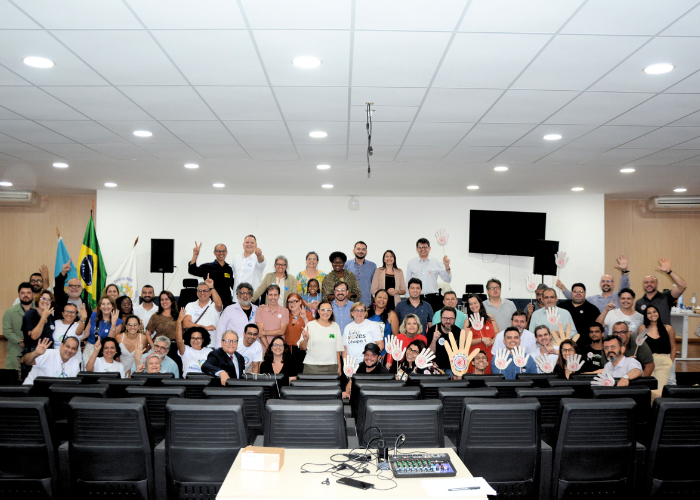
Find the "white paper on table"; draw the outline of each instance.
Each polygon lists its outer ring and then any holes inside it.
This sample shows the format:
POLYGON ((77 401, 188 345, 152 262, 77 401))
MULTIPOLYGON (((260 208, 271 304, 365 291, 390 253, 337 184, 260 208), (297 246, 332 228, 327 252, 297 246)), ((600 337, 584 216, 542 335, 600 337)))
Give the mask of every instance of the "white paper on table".
POLYGON ((475 496, 496 495, 497 493, 494 489, 490 487, 483 477, 477 477, 475 478, 451 478, 425 479, 421 480, 421 484, 430 497, 468 497, 475 496), (449 491, 447 490, 458 488, 467 488, 470 487, 478 487, 478 489, 469 489, 457 491, 449 491))

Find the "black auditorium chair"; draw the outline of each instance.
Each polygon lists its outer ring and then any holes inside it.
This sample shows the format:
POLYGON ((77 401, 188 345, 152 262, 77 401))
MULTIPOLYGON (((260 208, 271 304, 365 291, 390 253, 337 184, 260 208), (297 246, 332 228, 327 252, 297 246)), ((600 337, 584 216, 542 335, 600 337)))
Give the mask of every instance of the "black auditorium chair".
POLYGON ((650 376, 646 377, 642 376, 644 377, 639 377, 635 379, 630 380, 629 385, 632 386, 646 386, 653 391, 658 389, 658 380, 654 377, 650 376))
POLYGON ((652 422, 653 428, 648 454, 647 466, 642 489, 650 499, 698 499, 700 494, 700 474, 698 474, 696 459, 700 454, 700 400, 661 397, 654 401, 652 422))
POLYGON ((60 498, 59 491, 59 463, 56 450, 56 443, 53 436, 48 397, 25 397, 14 398, 0 397, 0 498, 7 500, 15 500, 35 498, 54 499, 60 498))
POLYGON ((208 499, 214 500, 230 468, 240 450, 248 445, 248 438, 243 413, 244 402, 240 399, 211 399, 202 401, 183 399, 171 399, 166 406, 166 427, 165 452, 166 478, 169 490, 168 498, 173 500, 208 499))
POLYGON ((94 372, 82 371, 78 373, 77 377, 81 379, 81 384, 95 384, 100 383, 99 379, 121 379, 120 373, 116 372, 94 372))
MULTIPOLYGON (((438 391, 442 388, 457 388, 466 389, 469 385, 469 381, 444 379, 440 380, 431 380, 421 379, 418 385, 419 385, 422 399, 438 399, 438 391)), ((411 386, 410 377, 407 386, 411 386)))
POLYGON ((534 387, 538 387, 545 388, 549 387, 548 380, 557 378, 557 374, 545 373, 540 374, 528 373, 517 373, 516 376, 516 380, 532 380, 534 384, 534 387))
POLYGON ((540 493, 549 489, 549 479, 551 472, 551 448, 540 439, 540 404, 535 398, 503 399, 468 398, 464 403, 463 420, 458 450, 459 456, 474 477, 483 477, 498 492, 498 498, 516 499, 547 498, 540 493))
POLYGON ((419 387, 394 387, 364 386, 358 390, 358 405, 356 421, 356 429, 360 444, 364 445, 364 432, 367 428, 365 425, 366 417, 367 403, 369 399, 386 401, 389 400, 419 400, 421 392, 419 387))
POLYGON ((633 415, 635 403, 631 398, 621 398, 609 400, 586 400, 575 398, 563 398, 561 402, 561 411, 553 457, 551 488, 551 500, 569 498, 634 498, 636 468, 642 465, 644 453, 642 446, 636 444, 634 437, 633 415))
POLYGON ((154 443, 147 417, 146 398, 100 399, 76 397, 69 402, 72 440, 62 450, 68 449, 70 465, 71 485, 70 498, 98 498, 107 497, 146 500, 155 498, 154 443))
POLYGON ((78 385, 66 384, 52 384, 49 388, 49 396, 53 418, 55 425, 57 439, 60 441, 65 441, 69 439, 68 416, 69 410, 68 405, 71 399, 77 396, 91 398, 107 398, 108 386, 99 384, 82 384, 78 385))
MULTIPOLYGON (((226 387, 262 387, 264 400, 266 402, 270 399, 274 399, 278 398, 278 394, 279 380, 272 378, 259 378, 257 379, 249 378, 247 379, 228 379, 226 383, 226 387)), ((220 383, 219 385, 212 385, 212 387, 221 387, 220 383)))
POLYGON ((339 386, 331 387, 302 387, 295 386, 291 387, 281 387, 281 395, 283 399, 292 400, 305 400, 309 401, 320 400, 340 400, 342 395, 341 390, 339 386))
POLYGON ((178 298, 178 308, 184 308, 188 303, 193 302, 197 300, 197 294, 198 280, 194 278, 184 278, 183 281, 183 287, 180 291, 178 298))
POLYGON ((372 373, 360 374, 357 373, 352 376, 354 383, 360 381, 395 381, 395 375, 390 373, 388 374, 382 374, 378 373, 376 374, 372 373))
POLYGON ((468 374, 463 375, 461 380, 469 381, 471 388, 486 387, 486 383, 490 381, 504 381, 506 377, 502 374, 492 374, 484 375, 468 374))
POLYGON ((671 386, 667 385, 663 387, 662 396, 664 398, 675 398, 696 399, 700 399, 700 386, 671 386))
POLYGON ((220 380, 218 377, 214 377, 205 373, 199 372, 188 372, 184 379, 190 379, 205 380, 209 381, 209 383, 213 385, 217 384, 220 385, 220 380))
POLYGON ((634 386, 633 385, 621 387, 616 386, 610 387, 592 387, 593 399, 608 399, 625 397, 633 399, 636 405, 633 415, 635 428, 635 440, 646 445, 648 434, 648 429, 651 407, 651 391, 647 386, 643 385, 634 386))
POLYGON ((439 400, 389 400, 372 398, 367 400, 362 438, 367 442, 380 435, 375 427, 381 430, 381 434, 387 441, 387 443, 391 448, 402 433, 405 437, 404 449, 421 448, 445 448, 443 417, 443 406, 439 400))
POLYGON ((132 374, 131 378, 135 380, 140 380, 142 379, 146 381, 146 386, 162 386, 162 381, 166 379, 175 379, 174 374, 170 372, 162 373, 153 373, 137 372, 132 374))
POLYGON ((572 387, 574 390, 574 397, 583 399, 592 398, 592 392, 590 380, 572 379, 550 379, 548 381, 549 387, 572 387))
POLYGON ((264 446, 297 449, 319 448, 324 449, 345 449, 348 445, 343 407, 343 403, 339 401, 315 401, 271 400, 266 403, 265 416, 264 446))
POLYGON ((49 397, 49 387, 54 384, 60 384, 77 385, 81 383, 81 379, 74 377, 67 378, 53 377, 45 377, 41 376, 34 379, 32 389, 29 394, 34 397, 49 397))
POLYGON ((126 393, 128 397, 145 398, 148 410, 147 414, 155 442, 159 442, 165 437, 165 407, 167 402, 172 398, 185 398, 185 389, 181 387, 154 387, 146 385, 147 386, 131 386, 126 388, 126 393))
POLYGON ((100 378, 97 383, 108 386, 108 393, 107 391, 108 398, 121 398, 128 397, 126 393, 126 388, 132 386, 146 386, 146 379, 134 379, 130 378, 124 379, 120 379, 100 378))
POLYGON ((436 374, 437 375, 427 374, 422 373, 420 374, 413 374, 409 375, 406 385, 411 386, 419 386, 421 382, 425 380, 434 381, 442 380, 443 381, 447 380, 451 380, 451 376, 447 374, 442 375, 436 374))
POLYGON ((684 386, 695 386, 700 385, 700 372, 684 372, 676 371, 676 379, 677 385, 684 386))
POLYGON ((393 379, 387 380, 359 379, 354 376, 350 398, 351 415, 355 418, 357 418, 357 411, 359 400, 359 391, 364 387, 370 387, 391 389, 406 386, 406 382, 393 379))
POLYGON ((340 375, 320 374, 306 374, 300 373, 296 376, 298 380, 340 380, 340 375))
POLYGON ((558 421, 560 408, 560 402, 562 398, 572 398, 574 394, 574 389, 570 387, 548 388, 543 388, 535 387, 533 388, 520 388, 516 389, 516 394, 518 398, 536 398, 540 404, 540 439, 552 446, 554 443, 556 426, 558 421))
POLYGON ((263 434, 265 408, 264 391, 263 387, 258 386, 240 387, 208 387, 204 389, 204 394, 207 399, 235 398, 243 401, 244 405, 244 416, 249 435, 249 441, 254 442, 256 436, 263 434))
POLYGON ((492 381, 486 382, 486 386, 490 388, 496 388, 499 394, 498 397, 502 399, 516 398, 516 388, 530 388, 534 387, 534 382, 531 380, 504 380, 502 381, 492 381))
POLYGON ((340 380, 291 380, 290 383, 290 387, 305 387, 309 388, 316 387, 320 388, 323 387, 340 387, 340 380))
POLYGON ((0 386, 0 398, 6 397, 10 397, 14 398, 19 397, 28 397, 33 387, 29 385, 11 385, 9 386, 0 386))
POLYGON ((498 398, 498 391, 494 388, 479 387, 475 388, 457 388, 441 387, 438 391, 438 399, 443 403, 443 419, 445 435, 456 445, 459 441, 459 433, 462 421, 462 411, 465 398, 477 397, 484 398, 498 398))
POLYGON ((176 379, 166 379, 162 380, 162 385, 165 387, 183 387, 185 390, 185 397, 191 399, 204 399, 205 397, 203 391, 209 385, 209 381, 204 379, 183 379, 180 378, 176 379))

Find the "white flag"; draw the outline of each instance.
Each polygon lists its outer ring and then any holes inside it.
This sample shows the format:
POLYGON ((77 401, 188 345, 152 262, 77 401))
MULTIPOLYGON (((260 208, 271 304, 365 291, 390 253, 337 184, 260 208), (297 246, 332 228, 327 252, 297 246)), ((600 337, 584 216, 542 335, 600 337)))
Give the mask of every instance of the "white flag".
POLYGON ((132 303, 137 304, 139 291, 137 283, 137 270, 135 248, 135 244, 129 255, 116 271, 107 277, 107 284, 114 283, 120 288, 121 294, 130 297, 132 301, 132 303))

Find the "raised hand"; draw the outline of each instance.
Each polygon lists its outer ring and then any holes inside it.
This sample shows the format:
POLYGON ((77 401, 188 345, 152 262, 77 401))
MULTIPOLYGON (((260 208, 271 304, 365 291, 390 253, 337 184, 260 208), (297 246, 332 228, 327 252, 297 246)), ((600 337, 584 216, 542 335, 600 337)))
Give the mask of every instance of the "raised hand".
POLYGON ((386 350, 394 360, 398 361, 402 360, 406 352, 406 348, 403 348, 403 342, 397 336, 391 335, 388 339, 387 345, 389 345, 390 350, 386 350))
POLYGON ((667 258, 663 258, 663 257, 659 259, 660 267, 657 267, 656 270, 668 274, 671 270, 670 260, 667 258))
POLYGON ((575 355, 571 355, 567 357, 567 369, 574 373, 580 370, 582 366, 581 361, 581 357, 580 353, 575 355))
POLYGON ((101 348, 101 338, 99 334, 95 336, 94 352, 98 354, 101 348))
POLYGON ((617 264, 616 268, 621 270, 622 271, 626 271, 628 268, 628 257, 624 255, 620 255, 617 259, 617 264))
POLYGON ((441 246, 445 246, 446 245, 448 241, 449 235, 446 230, 443 228, 436 231, 435 235, 437 243, 441 246))
POLYGON ((45 338, 39 341, 35 349, 35 352, 39 355, 41 355, 45 353, 48 348, 52 343, 51 339, 45 338))
POLYGON ((531 274, 526 277, 526 288, 529 293, 533 293, 536 291, 537 287, 536 276, 531 274))
POLYGON ((351 378, 356 371, 358 364, 356 358, 352 356, 348 356, 344 359, 344 363, 343 372, 347 378, 351 378))
POLYGON ((205 283, 210 289, 213 288, 214 288, 214 281, 209 276, 209 274, 207 274, 207 279, 206 277, 205 283))
POLYGON ((474 313, 469 316, 470 322, 473 329, 478 331, 482 330, 484 324, 484 320, 481 317, 479 313, 474 313))
POLYGON ((614 300, 607 304, 605 308, 607 312, 609 312, 615 309, 616 307, 614 300))
POLYGON ((446 342, 444 346, 450 360, 451 367, 452 371, 455 376, 460 376, 466 373, 471 362, 481 349, 474 349, 470 354, 468 349, 472 341, 472 333, 471 329, 461 330, 459 344, 456 341, 453 334, 449 332, 449 342, 446 342))
POLYGON ((43 279, 43 286, 45 290, 49 285, 49 271, 47 265, 43 264, 40 267, 40 273, 43 279))
POLYGON ((66 276, 69 271, 70 271, 72 262, 72 259, 70 259, 68 263, 64 264, 62 267, 61 274, 64 276, 66 276))
POLYGON ((260 248, 256 247, 256 249, 254 253, 255 253, 256 257, 260 257, 262 254, 262 250, 260 248))
POLYGON ((645 332, 638 334, 638 335, 635 341, 637 346, 641 346, 645 341, 647 337, 647 335, 646 330, 645 332))
POLYGON ((566 257, 566 253, 562 251, 560 251, 555 254, 555 262, 556 264, 558 269, 561 269, 565 267, 568 262, 568 258, 566 257))
POLYGON ((560 321, 561 316, 558 312, 558 307, 547 307, 546 310, 546 318, 549 325, 553 326, 557 325, 560 321))
POLYGON ((435 357, 435 354, 428 348, 423 349, 415 360, 415 364, 419 369, 423 369, 427 368, 435 357))
POLYGON ((548 356, 544 355, 541 355, 534 359, 534 360, 539 369, 540 373, 552 373, 554 366, 549 360, 548 356))
POLYGON ((508 350, 504 348, 500 349, 494 353, 494 360, 495 358, 494 364, 497 369, 501 371, 505 370, 509 366, 513 359, 508 359, 508 350))
POLYGON ((187 314, 184 307, 182 307, 179 312, 179 314, 177 320, 178 323, 182 323, 187 315, 187 314))
POLYGON ((309 338, 308 326, 307 326, 303 328, 302 332, 302 336, 304 340, 304 341, 308 342, 310 337, 309 338))
POLYGON ((615 386, 615 381, 611 374, 607 373, 599 373, 591 382, 591 386, 615 386))
POLYGON ((41 317, 42 319, 46 321, 50 315, 52 315, 54 312, 54 308, 50 307, 46 307, 42 310, 41 317))
POLYGON ((113 327, 116 326, 117 321, 119 317, 119 310, 118 312, 115 308, 114 310, 112 310, 110 315, 111 323, 113 327))
POLYGON ((82 303, 79 310, 80 319, 84 321, 87 321, 88 319, 87 309, 86 308, 85 303, 82 303))
POLYGON ((195 245, 193 249, 193 257, 197 257, 199 254, 201 250, 202 243, 200 241, 199 245, 195 240, 195 245))
POLYGON ((557 279, 555 285, 558 288, 563 291, 567 290, 566 289, 566 288, 562 282, 560 281, 562 280, 557 279))
POLYGON ((521 368, 525 367, 530 356, 530 355, 525 353, 524 349, 519 346, 513 349, 513 362, 517 367, 521 368))

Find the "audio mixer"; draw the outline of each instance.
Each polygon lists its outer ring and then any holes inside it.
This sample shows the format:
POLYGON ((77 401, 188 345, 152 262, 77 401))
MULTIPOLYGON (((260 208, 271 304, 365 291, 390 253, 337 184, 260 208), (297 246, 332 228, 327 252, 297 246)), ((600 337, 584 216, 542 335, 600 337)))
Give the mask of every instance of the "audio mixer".
POLYGON ((389 457, 390 466, 396 478, 420 478, 449 477, 456 476, 456 472, 448 454, 428 454, 416 453, 414 454, 400 454, 389 457))

